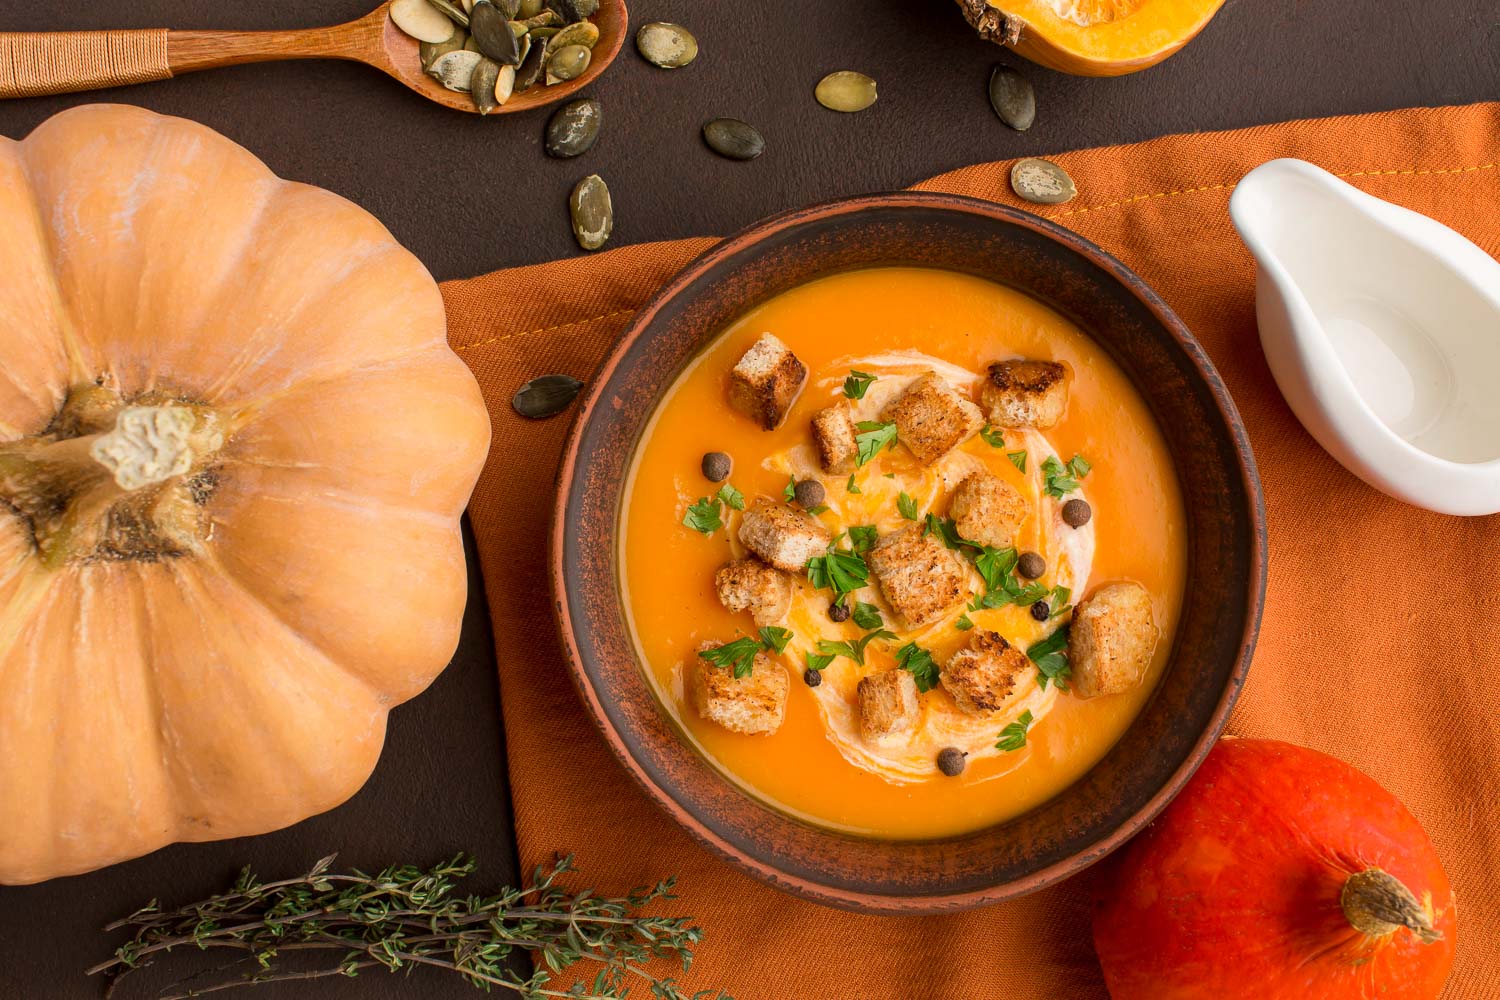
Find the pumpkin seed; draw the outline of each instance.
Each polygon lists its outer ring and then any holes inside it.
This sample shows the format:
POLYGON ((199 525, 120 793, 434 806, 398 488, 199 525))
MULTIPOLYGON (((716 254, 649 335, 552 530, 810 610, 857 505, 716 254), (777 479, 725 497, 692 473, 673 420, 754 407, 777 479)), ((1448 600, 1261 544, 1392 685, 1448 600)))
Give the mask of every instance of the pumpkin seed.
POLYGON ((1026 131, 1034 124, 1036 113, 1036 105, 1034 89, 1028 79, 1018 70, 1009 66, 999 65, 993 70, 988 88, 990 102, 994 111, 1004 124, 1017 131, 1026 131))
POLYGON ((517 71, 514 88, 516 92, 523 92, 535 84, 540 77, 545 63, 545 55, 549 44, 545 38, 534 38, 531 42, 527 53, 517 71))
POLYGON ((514 87, 517 71, 515 67, 501 66, 494 89, 496 103, 502 106, 506 104, 514 93, 514 87))
POLYGON ((518 15, 520 5, 519 0, 487 0, 492 3, 507 20, 514 20, 518 15))
POLYGON ((570 210, 573 230, 578 243, 585 251, 601 248, 611 235, 613 222, 613 209, 609 191, 603 179, 596 174, 585 178, 576 185, 570 197, 570 210))
POLYGON ((698 42, 691 32, 680 25, 666 22, 652 22, 642 26, 636 36, 637 47, 642 57, 654 65, 666 69, 680 68, 692 62, 698 54, 698 42))
POLYGON ((580 21, 597 13, 599 6, 599 0, 545 0, 546 6, 557 13, 565 23, 574 23, 580 21))
POLYGON ((527 26, 529 30, 544 27, 558 27, 562 26, 562 20, 556 12, 551 10, 544 10, 538 14, 526 19, 522 22, 527 26))
POLYGON ((563 29, 556 26, 542 26, 528 29, 528 37, 537 40, 549 40, 554 37, 563 29))
POLYGON ((602 122, 602 108, 597 100, 582 98, 566 103, 553 114, 546 127, 545 142, 545 153, 555 158, 571 158, 586 152, 596 141, 602 122))
POLYGON ((571 45, 558 48, 553 45, 548 45, 550 53, 546 62, 546 83, 550 85, 577 78, 587 70, 590 62, 591 52, 587 47, 580 45, 571 45))
POLYGON ((599 29, 593 23, 586 21, 581 21, 569 25, 561 29, 552 39, 551 45, 558 47, 577 44, 592 49, 599 39, 599 29))
POLYGON ((471 36, 469 36, 466 41, 463 47, 465 50, 481 54, 476 40, 471 36))
POLYGON ((703 128, 703 137, 709 147, 724 157, 737 160, 752 160, 763 152, 765 143, 761 134, 752 126, 740 120, 729 118, 720 118, 709 121, 703 128))
POLYGON ((445 0, 426 0, 430 4, 458 25, 465 28, 469 28, 469 18, 465 9, 445 0))
POLYGON ((467 32, 462 29, 455 28, 453 35, 445 42, 436 43, 422 42, 419 47, 420 61, 425 71, 436 58, 450 51, 454 51, 464 48, 469 38, 467 32))
POLYGON ((512 405, 516 412, 525 418, 541 420, 559 414, 571 404, 585 384, 581 381, 566 374, 553 374, 534 379, 524 384, 513 396, 512 405))
POLYGON ((1076 187, 1070 176, 1058 165, 1048 160, 1037 158, 1029 158, 1018 161, 1012 168, 1010 178, 1012 186, 1018 196, 1029 202, 1049 205, 1066 203, 1076 196, 1076 187))
POLYGON ((482 58, 473 71, 470 81, 470 88, 476 107, 481 115, 486 115, 495 110, 500 104, 496 99, 496 84, 501 68, 499 64, 487 58, 482 58))
MULTIPOLYGON (((532 44, 532 40, 528 34, 523 34, 517 38, 518 43, 520 62, 524 62, 526 57, 529 53, 532 44)), ((512 22, 513 26, 516 23, 512 22)))
POLYGON ((432 44, 444 43, 450 40, 456 32, 455 23, 426 0, 393 0, 390 9, 390 17, 401 31, 421 42, 432 44))
POLYGON ((878 95, 876 81, 864 74, 852 71, 837 71, 824 77, 815 87, 815 97, 821 105, 835 111, 850 113, 862 111, 875 103, 878 95))
POLYGON ((501 11, 487 0, 477 0, 470 18, 470 32, 482 54, 503 65, 517 65, 520 61, 519 48, 516 37, 501 11))
POLYGON ((459 92, 469 92, 471 79, 478 66, 484 57, 479 53, 466 50, 456 50, 438 57, 428 69, 428 73, 447 89, 459 92))
POLYGON ((543 0, 520 0, 517 12, 515 17, 522 19, 534 17, 544 9, 544 5, 543 0))

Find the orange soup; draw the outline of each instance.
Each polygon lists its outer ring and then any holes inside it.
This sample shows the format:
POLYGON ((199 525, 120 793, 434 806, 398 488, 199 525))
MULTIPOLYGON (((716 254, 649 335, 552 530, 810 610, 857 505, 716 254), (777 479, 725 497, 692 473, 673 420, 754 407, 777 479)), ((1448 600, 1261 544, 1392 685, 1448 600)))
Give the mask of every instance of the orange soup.
POLYGON ((636 451, 621 515, 622 578, 627 616, 646 673, 682 734, 731 779, 774 807, 820 825, 883 838, 928 838, 975 830, 1033 809, 1079 778, 1115 744, 1149 697, 1168 657, 1182 602, 1186 559, 1185 520, 1174 469, 1148 408, 1107 354, 1069 321, 1019 292, 973 277, 926 268, 877 268, 827 277, 784 293, 747 313, 696 357, 665 397, 636 451), (726 481, 708 479, 704 458, 717 451, 733 460, 726 481), (835 423, 855 447, 837 454, 835 423), (1059 378, 1027 383, 1030 365, 1059 378))

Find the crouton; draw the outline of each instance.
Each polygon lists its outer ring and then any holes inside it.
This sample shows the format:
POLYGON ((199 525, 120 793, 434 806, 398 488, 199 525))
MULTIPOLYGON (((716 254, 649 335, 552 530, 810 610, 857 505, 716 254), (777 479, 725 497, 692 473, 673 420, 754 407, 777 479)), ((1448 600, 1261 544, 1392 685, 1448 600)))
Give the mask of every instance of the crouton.
POLYGON ((785 344, 772 334, 764 333, 741 358, 730 373, 729 401, 732 406, 760 424, 763 429, 770 430, 779 427, 802 391, 807 378, 807 369, 785 344))
POLYGON ((1016 489, 999 477, 987 471, 979 470, 970 474, 955 489, 951 497, 949 513, 961 538, 996 548, 1012 547, 1017 533, 1028 512, 1028 503, 1016 489))
POLYGON ((954 556, 934 534, 924 534, 921 525, 914 524, 880 538, 868 556, 868 561, 887 600, 910 628, 917 628, 936 619, 961 598, 963 579, 961 568, 954 556))
POLYGON ((919 714, 918 690, 914 678, 906 670, 895 669, 863 677, 856 686, 862 738, 869 741, 876 741, 886 737, 911 731, 917 723, 919 714))
POLYGON ((1029 360, 1007 360, 990 365, 981 393, 981 401, 988 413, 989 423, 1002 428, 1050 428, 1060 420, 1066 408, 1068 396, 1066 368, 1058 362, 1029 360))
POLYGON ((718 598, 723 606, 731 612, 750 611, 756 626, 773 625, 785 618, 790 608, 792 596, 792 581, 789 575, 753 557, 729 562, 716 572, 715 581, 718 598))
POLYGON ((924 464, 930 464, 977 433, 984 424, 982 411, 935 373, 928 372, 915 380, 898 396, 886 405, 881 414, 881 420, 896 423, 898 439, 924 464))
POLYGON ((940 682, 962 711, 977 714, 993 712, 999 709, 1014 691, 1020 680, 1035 670, 1027 655, 995 631, 976 631, 966 646, 954 653, 940 671, 940 682))
POLYGON ((815 518, 784 503, 762 497, 757 499, 743 515, 738 533, 740 541, 764 561, 777 569, 790 573, 802 572, 808 560, 824 553, 830 542, 830 534, 815 518))
POLYGON ((856 439, 856 428, 847 403, 841 400, 834 405, 819 411, 812 419, 813 437, 818 450, 822 469, 827 473, 840 475, 853 472, 857 464, 858 445, 856 439))
MULTIPOLYGON (((694 709, 701 717, 740 734, 774 733, 783 723, 789 684, 787 672, 763 652, 756 652, 751 673, 737 679, 732 669, 714 664, 696 654, 687 668, 689 693, 694 709)), ((708 641, 699 647, 700 651, 713 648, 719 644, 708 641)))
POLYGON ((1085 698, 1118 693, 1129 689, 1141 681, 1150 663, 1159 634, 1153 620, 1151 597, 1144 587, 1131 581, 1103 586, 1075 608, 1070 632, 1068 655, 1073 692, 1085 698))

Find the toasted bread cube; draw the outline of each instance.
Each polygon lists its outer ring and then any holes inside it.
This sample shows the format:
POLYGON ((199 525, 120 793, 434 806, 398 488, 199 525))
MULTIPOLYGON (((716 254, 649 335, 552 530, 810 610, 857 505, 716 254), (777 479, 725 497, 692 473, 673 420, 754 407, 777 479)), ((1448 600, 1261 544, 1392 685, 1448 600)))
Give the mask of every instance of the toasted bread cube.
POLYGON ((819 454, 822 469, 829 474, 848 474, 856 469, 858 450, 855 424, 846 401, 841 400, 834 405, 819 411, 812 419, 813 435, 819 454))
POLYGON ((956 488, 951 496, 949 513, 961 538, 997 548, 1010 548, 1028 513, 1028 505, 1021 493, 1001 478, 985 470, 978 470, 966 477, 956 488))
POLYGON ((781 425, 806 383, 807 369, 785 344, 772 334, 764 333, 733 367, 730 375, 729 400, 732 406, 760 424, 763 429, 771 430, 781 425))
POLYGON ((990 365, 981 393, 981 400, 991 424, 1005 428, 1050 428, 1060 420, 1066 408, 1068 396, 1066 368, 1058 362, 1031 360, 1007 360, 990 365))
MULTIPOLYGON (((756 652, 751 673, 736 679, 732 669, 714 664, 696 655, 688 666, 688 688, 693 707, 700 717, 740 734, 774 733, 783 723, 789 684, 787 672, 763 652, 756 652)), ((713 648, 719 644, 707 642, 699 646, 700 651, 713 648)))
POLYGON ((814 517, 787 504, 761 497, 744 513, 738 533, 740 541, 765 562, 786 573, 801 573, 811 557, 823 554, 830 542, 831 535, 814 517))
POLYGON ((856 690, 860 717, 861 734, 865 740, 874 741, 893 735, 909 732, 915 727, 919 716, 918 690, 914 678, 906 670, 895 669, 864 677, 859 682, 856 690))
POLYGON ((899 395, 884 407, 880 418, 897 425, 898 439, 924 464, 930 464, 970 438, 980 430, 984 422, 981 409, 967 399, 934 372, 928 372, 915 380, 899 395))
POLYGON ((953 555, 935 535, 924 534, 921 525, 914 524, 880 538, 866 558, 887 600, 910 628, 916 628, 934 621, 961 598, 963 584, 961 567, 953 555))
POLYGON ((731 562, 723 566, 716 572, 715 583, 718 597, 722 605, 731 612, 750 611, 756 626, 774 625, 784 619, 790 609, 792 596, 792 580, 788 574, 752 557, 731 562))
POLYGON ((1105 585, 1078 605, 1073 615, 1068 650, 1072 690, 1081 697, 1088 698, 1122 692, 1140 683, 1150 663, 1159 634, 1153 620, 1151 597, 1145 588, 1133 581, 1105 585))
POLYGON ((1022 678, 1035 670, 1027 655, 995 631, 975 631, 967 646, 955 652, 940 671, 940 682, 963 712, 978 714, 989 713, 1000 709, 1022 678))

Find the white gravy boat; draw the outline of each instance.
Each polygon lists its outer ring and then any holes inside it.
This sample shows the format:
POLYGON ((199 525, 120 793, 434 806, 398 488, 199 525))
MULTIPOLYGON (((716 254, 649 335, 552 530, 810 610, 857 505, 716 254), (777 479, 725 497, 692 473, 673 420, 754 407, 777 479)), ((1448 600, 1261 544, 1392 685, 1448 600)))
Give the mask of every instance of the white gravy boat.
POLYGON ((1403 501, 1447 514, 1482 515, 1500 512, 1500 265, 1472 242, 1435 220, 1367 195, 1309 162, 1280 158, 1253 170, 1238 184, 1230 202, 1230 216, 1257 263, 1256 310, 1262 346, 1272 372, 1289 405, 1314 438, 1344 466, 1371 485, 1403 501))

